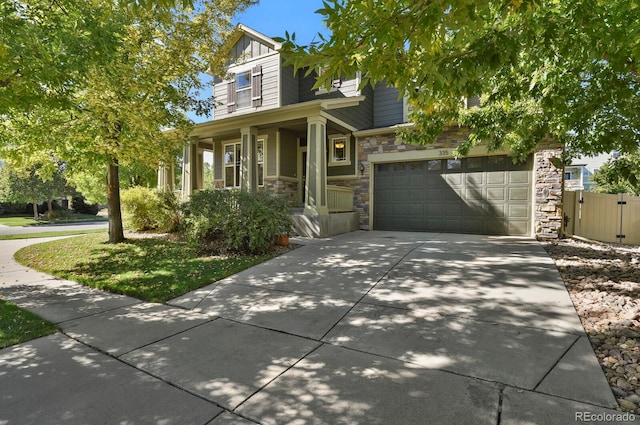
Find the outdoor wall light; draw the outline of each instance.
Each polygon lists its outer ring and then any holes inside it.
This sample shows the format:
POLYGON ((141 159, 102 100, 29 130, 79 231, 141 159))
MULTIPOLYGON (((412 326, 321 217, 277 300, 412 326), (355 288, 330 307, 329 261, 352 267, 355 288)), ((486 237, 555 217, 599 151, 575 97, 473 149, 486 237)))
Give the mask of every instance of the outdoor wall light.
POLYGON ((361 173, 361 175, 363 175, 365 170, 365 166, 362 162, 361 164, 360 162, 359 169, 361 173))

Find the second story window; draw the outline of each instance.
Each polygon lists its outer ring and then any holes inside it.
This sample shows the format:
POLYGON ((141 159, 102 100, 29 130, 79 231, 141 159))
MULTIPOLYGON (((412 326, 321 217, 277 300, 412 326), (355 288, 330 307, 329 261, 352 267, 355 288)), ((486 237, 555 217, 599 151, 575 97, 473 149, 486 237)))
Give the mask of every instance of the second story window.
POLYGON ((238 109, 250 107, 257 107, 262 106, 262 65, 257 65, 251 69, 231 75, 232 80, 228 83, 227 90, 227 110, 230 114, 238 109))
POLYGON ((236 108, 242 108, 247 107, 251 105, 251 74, 250 70, 245 72, 239 73, 236 76, 236 108))

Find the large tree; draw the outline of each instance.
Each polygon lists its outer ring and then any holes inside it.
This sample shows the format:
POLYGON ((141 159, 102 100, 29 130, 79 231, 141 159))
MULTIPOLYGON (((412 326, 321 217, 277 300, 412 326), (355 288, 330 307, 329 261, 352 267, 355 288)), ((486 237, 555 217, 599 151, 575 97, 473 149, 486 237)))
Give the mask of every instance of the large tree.
POLYGON ((50 104, 33 104, 29 110, 10 108, 0 126, 0 139, 4 147, 3 155, 18 161, 27 161, 44 150, 51 150, 56 157, 65 161, 71 173, 91 173, 105 178, 109 211, 109 242, 116 243, 124 240, 119 195, 119 166, 143 163, 152 166, 173 160, 178 149, 185 144, 191 123, 186 116, 187 109, 203 113, 211 109, 211 99, 200 100, 200 91, 205 87, 200 78, 201 73, 207 70, 222 71, 226 58, 226 47, 234 29, 230 21, 234 13, 251 4, 255 0, 221 0, 197 2, 194 7, 183 8, 179 3, 174 8, 158 7, 137 8, 133 14, 128 7, 107 1, 95 0, 112 6, 104 12, 117 30, 118 42, 105 59, 86 65, 82 78, 65 97, 66 104, 52 108, 50 104), (162 131, 174 127, 172 132, 162 131))
POLYGON ((320 37, 308 46, 296 46, 294 35, 286 34, 285 45, 291 63, 310 72, 320 67, 324 70, 318 80, 318 85, 327 85, 338 76, 363 72, 362 84, 386 81, 408 96, 414 107, 412 118, 415 127, 401 132, 402 138, 415 143, 430 143, 447 124, 458 123, 472 129, 469 139, 457 149, 460 155, 476 144, 485 141, 491 150, 507 144, 515 157, 523 157, 533 150, 538 142, 550 135, 565 145, 565 159, 580 154, 594 154, 616 150, 623 153, 637 151, 640 140, 640 81, 638 74, 638 61, 640 57, 640 8, 637 0, 452 0, 436 2, 429 0, 327 0, 319 11, 332 34, 328 39, 320 37), (482 108, 465 109, 462 98, 482 97, 482 108))

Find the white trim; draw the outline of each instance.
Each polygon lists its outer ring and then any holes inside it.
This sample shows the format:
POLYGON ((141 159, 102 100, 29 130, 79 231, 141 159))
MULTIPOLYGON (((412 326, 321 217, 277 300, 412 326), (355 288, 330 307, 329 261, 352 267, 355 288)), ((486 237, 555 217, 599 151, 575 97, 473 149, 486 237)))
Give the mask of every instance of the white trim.
POLYGON ((349 135, 341 134, 333 134, 328 136, 328 144, 329 158, 328 165, 329 167, 340 166, 346 166, 351 165, 350 148, 350 139, 349 135), (336 161, 334 153, 334 142, 341 139, 344 139, 344 160, 336 161))
MULTIPOLYGON (((262 151, 262 159, 263 173, 262 172, 263 181, 261 185, 259 179, 259 173, 256 177, 258 187, 264 187, 264 182, 266 178, 267 150, 267 136, 258 136, 256 139, 256 151, 257 153, 258 143, 261 142, 263 146, 262 151)), ((260 164, 256 155, 256 168, 260 164)), ((256 174, 259 171, 256 169, 256 174)))
MULTIPOLYGON (((298 204, 304 204, 304 198, 305 188, 303 183, 303 179, 304 171, 303 172, 304 165, 302 160, 302 156, 303 152, 308 152, 308 145, 306 146, 300 146, 300 139, 299 137, 296 139, 297 143, 297 172, 297 177, 296 181, 298 184, 298 204)), ((307 161, 308 159, 308 153, 307 154, 307 161)))
MULTIPOLYGON (((241 69, 247 66, 255 66, 257 62, 261 62, 270 57, 276 55, 280 55, 281 52, 275 51, 270 53, 255 57, 247 60, 240 63, 234 63, 230 65, 226 68, 227 74, 238 72, 233 70, 241 69)), ((222 83, 230 81, 230 80, 223 79, 221 82, 222 83)), ((221 83, 216 83, 219 84, 221 83)))
MULTIPOLYGON (((282 44, 277 42, 271 38, 243 24, 238 24, 238 28, 247 34, 255 38, 265 42, 264 44, 270 45, 272 49, 277 51, 281 49, 282 44)), ((236 44, 238 40, 233 43, 236 44)))
MULTIPOLYGON (((257 110, 243 109, 241 113, 226 114, 220 118, 195 125, 190 135, 211 137, 246 126, 260 127, 285 121, 291 121, 297 119, 305 119, 310 116, 321 116, 332 122, 344 127, 350 131, 355 131, 356 129, 330 115, 321 113, 323 109, 327 110, 344 108, 358 105, 365 97, 360 95, 359 97, 321 100, 316 100, 288 105, 279 108, 275 106, 271 107, 262 107, 257 110)), ((168 133, 176 129, 166 129, 168 133)))
MULTIPOLYGON (((415 161, 433 159, 443 159, 454 158, 453 151, 455 150, 451 148, 429 148, 422 150, 383 153, 373 153, 368 155, 368 160, 371 164, 375 163, 394 162, 415 161)), ((465 157, 478 157, 491 156, 508 155, 510 150, 501 150, 488 153, 485 145, 474 146, 465 157)))
POLYGON ((233 189, 240 188, 242 184, 241 179, 242 169, 242 165, 237 176, 236 175, 236 169, 238 161, 242 161, 242 143, 241 139, 236 141, 228 141, 222 143, 222 174, 223 185, 225 189, 233 189), (230 146, 230 144, 234 146, 234 162, 233 166, 234 172, 234 180, 238 179, 237 180, 238 185, 227 186, 226 175, 226 168, 231 167, 227 165, 225 156, 226 154, 226 146, 230 146), (236 158, 237 154, 235 147, 238 145, 240 146, 240 159, 236 158))

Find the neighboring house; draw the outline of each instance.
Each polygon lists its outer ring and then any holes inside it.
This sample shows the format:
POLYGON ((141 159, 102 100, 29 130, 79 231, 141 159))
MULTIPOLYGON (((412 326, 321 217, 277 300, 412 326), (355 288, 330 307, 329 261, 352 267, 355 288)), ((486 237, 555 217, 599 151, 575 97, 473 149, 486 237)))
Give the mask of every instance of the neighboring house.
POLYGON ((590 191, 591 187, 593 184, 592 179, 593 173, 588 169, 586 164, 577 164, 575 163, 565 167, 564 176, 565 186, 565 190, 574 191, 590 191))
MULTIPOLYGON (((466 129, 454 126, 446 130, 435 145, 425 146, 406 145, 395 136, 398 126, 407 122, 407 108, 397 90, 384 84, 359 88, 359 77, 334 81, 332 90, 312 89, 317 74, 295 73, 291 66, 284 66, 280 43, 241 24, 242 32, 231 52, 228 75, 215 80, 214 95, 217 102, 211 121, 196 125, 183 157, 182 193, 185 200, 194 191, 208 186, 249 190, 266 190, 284 195, 293 209, 297 232, 309 236, 324 236, 360 229, 448 232, 557 237, 561 220, 562 172, 551 165, 549 159, 560 156, 561 148, 548 143, 522 164, 513 164, 506 152, 489 153, 483 148, 474 148, 467 158, 455 159, 452 150, 466 135, 466 129), (213 182, 204 182, 204 155, 213 156, 213 182)), ((170 180, 170 170, 164 170, 158 180, 162 183, 170 180)))
POLYGON ((565 185, 565 190, 572 191, 592 191, 594 183, 592 180, 593 176, 609 159, 618 157, 615 151, 610 154, 603 154, 592 157, 580 157, 573 161, 572 164, 565 167, 564 175, 565 185))

